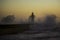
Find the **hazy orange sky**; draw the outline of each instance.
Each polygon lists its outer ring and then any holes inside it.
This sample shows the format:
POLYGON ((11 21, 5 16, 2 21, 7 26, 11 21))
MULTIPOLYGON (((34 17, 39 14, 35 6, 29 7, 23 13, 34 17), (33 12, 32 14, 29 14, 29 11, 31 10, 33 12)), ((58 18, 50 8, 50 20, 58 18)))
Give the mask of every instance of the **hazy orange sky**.
POLYGON ((33 11, 35 13, 36 17, 44 16, 46 14, 52 14, 50 13, 55 14, 58 16, 60 16, 60 0, 0 0, 0 6, 1 4, 0 9, 0 17, 6 16, 10 14, 11 14, 15 15, 17 19, 22 18, 26 19, 24 18, 28 17, 33 11))

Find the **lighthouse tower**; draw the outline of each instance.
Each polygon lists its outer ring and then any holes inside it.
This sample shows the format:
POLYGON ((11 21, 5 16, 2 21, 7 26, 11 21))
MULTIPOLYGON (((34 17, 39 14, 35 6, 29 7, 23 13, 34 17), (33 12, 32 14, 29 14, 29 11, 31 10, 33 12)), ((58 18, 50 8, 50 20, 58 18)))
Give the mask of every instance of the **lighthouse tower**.
POLYGON ((31 16, 29 18, 29 22, 30 24, 34 24, 35 18, 35 16, 33 12, 32 12, 31 16))

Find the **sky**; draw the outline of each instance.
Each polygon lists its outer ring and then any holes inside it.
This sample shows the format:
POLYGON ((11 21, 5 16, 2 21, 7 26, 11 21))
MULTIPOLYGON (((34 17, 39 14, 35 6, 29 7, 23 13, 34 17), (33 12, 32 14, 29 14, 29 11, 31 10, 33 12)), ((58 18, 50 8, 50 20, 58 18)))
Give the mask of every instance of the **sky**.
POLYGON ((10 15, 15 15, 17 20, 22 19, 26 19, 30 16, 33 11, 35 15, 38 19, 38 17, 42 17, 47 14, 54 14, 60 17, 60 0, 0 0, 0 19, 5 16, 10 15))

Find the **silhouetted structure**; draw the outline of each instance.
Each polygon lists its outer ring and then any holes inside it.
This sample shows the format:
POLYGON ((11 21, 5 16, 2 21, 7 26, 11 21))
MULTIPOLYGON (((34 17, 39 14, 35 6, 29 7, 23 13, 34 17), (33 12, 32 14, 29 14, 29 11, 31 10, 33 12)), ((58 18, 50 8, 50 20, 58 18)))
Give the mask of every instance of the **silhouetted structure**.
POLYGON ((5 24, 8 23, 12 23, 13 22, 15 18, 14 15, 9 15, 5 17, 1 20, 1 23, 5 24))
POLYGON ((54 15, 48 15, 47 14, 46 19, 45 21, 47 22, 45 22, 47 26, 51 26, 49 27, 56 25, 56 16, 54 15))
POLYGON ((34 22, 35 16, 33 12, 32 12, 31 16, 29 18, 29 22, 30 24, 34 24, 34 22))

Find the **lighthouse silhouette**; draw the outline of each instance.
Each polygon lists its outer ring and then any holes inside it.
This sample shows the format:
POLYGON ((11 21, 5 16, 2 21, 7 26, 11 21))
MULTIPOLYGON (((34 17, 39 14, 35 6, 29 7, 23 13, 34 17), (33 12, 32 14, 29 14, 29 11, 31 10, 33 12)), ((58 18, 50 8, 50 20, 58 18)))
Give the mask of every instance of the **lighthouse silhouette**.
POLYGON ((32 11, 31 17, 30 15, 29 20, 30 24, 34 24, 35 18, 35 16, 33 12, 32 11))

